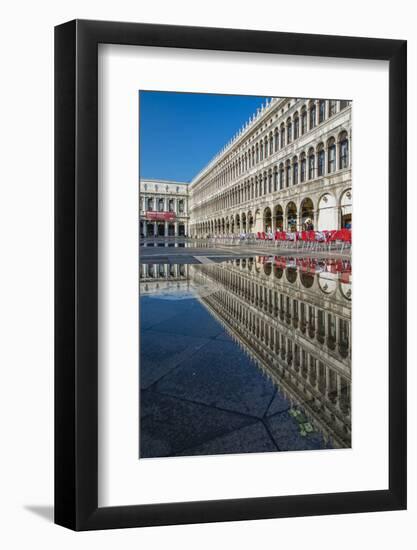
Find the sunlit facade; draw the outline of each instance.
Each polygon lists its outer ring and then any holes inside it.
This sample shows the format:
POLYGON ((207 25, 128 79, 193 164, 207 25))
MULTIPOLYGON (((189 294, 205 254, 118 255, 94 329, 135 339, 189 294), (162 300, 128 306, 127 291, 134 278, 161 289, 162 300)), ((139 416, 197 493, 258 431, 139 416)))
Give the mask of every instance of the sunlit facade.
POLYGON ((201 237, 280 230, 293 231, 306 229, 329 230, 352 226, 352 196, 351 161, 352 139, 351 102, 343 100, 273 98, 266 103, 222 150, 193 180, 189 186, 190 236, 201 237))
POLYGON ((180 237, 189 235, 189 209, 188 184, 181 182, 176 182, 164 180, 146 180, 144 179, 140 181, 139 211, 140 209, 140 233, 141 237, 180 237))

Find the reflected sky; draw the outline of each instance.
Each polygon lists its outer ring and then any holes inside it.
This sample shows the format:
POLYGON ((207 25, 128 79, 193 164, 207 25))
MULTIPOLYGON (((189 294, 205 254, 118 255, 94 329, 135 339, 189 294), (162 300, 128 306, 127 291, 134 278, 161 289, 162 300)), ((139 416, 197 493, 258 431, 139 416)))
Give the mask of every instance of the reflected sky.
POLYGON ((189 264, 140 264, 140 458, 148 457, 347 448, 351 446, 351 265, 349 260, 322 258, 295 258, 275 256, 259 256, 225 261, 189 264))

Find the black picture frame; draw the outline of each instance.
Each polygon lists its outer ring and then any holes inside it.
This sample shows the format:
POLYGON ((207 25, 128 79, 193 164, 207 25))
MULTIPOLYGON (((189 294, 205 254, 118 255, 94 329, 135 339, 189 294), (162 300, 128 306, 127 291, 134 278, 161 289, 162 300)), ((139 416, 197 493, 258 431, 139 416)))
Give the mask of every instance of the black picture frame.
POLYGON ((97 21, 74 20, 55 27, 55 523, 76 530, 85 530, 302 516, 406 509, 406 111, 406 40, 394 40, 213 28, 205 28, 97 21), (314 494, 112 507, 98 507, 98 313, 98 44, 140 45, 211 50, 219 50, 378 60, 389 61, 389 413, 389 489, 383 490, 327 494, 314 494))

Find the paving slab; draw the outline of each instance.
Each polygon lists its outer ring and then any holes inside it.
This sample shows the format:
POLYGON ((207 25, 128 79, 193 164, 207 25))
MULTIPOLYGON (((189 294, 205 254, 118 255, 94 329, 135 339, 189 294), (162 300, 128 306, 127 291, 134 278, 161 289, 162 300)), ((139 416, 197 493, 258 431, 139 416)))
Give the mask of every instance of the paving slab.
POLYGON ((230 454, 230 453, 237 454, 251 453, 272 452, 277 451, 277 448, 261 421, 258 421, 253 424, 240 428, 222 436, 213 439, 203 444, 193 448, 185 450, 176 454, 182 456, 205 455, 230 454))
POLYGON ((156 383, 156 390, 162 393, 199 402, 214 407, 238 412, 259 418, 263 417, 270 403, 275 391, 274 385, 256 366, 250 358, 241 351, 236 343, 216 339, 215 341, 211 341, 186 360, 173 371, 156 383))
POLYGON ((169 396, 162 395, 150 390, 143 390, 141 394, 141 402, 142 412, 140 424, 141 435, 140 440, 140 457, 158 457, 175 455, 187 448, 196 447, 206 442, 254 422, 246 416, 231 412, 223 411, 188 401, 169 396))

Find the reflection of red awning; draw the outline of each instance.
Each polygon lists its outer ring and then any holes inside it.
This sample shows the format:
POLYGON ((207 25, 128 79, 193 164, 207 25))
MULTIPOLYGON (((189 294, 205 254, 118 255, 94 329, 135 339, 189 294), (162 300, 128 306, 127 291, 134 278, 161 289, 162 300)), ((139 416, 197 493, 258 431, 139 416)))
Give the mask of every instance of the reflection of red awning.
POLYGON ((175 212, 157 212, 149 211, 145 213, 145 215, 146 219, 154 221, 171 221, 175 220, 176 216, 175 212))

